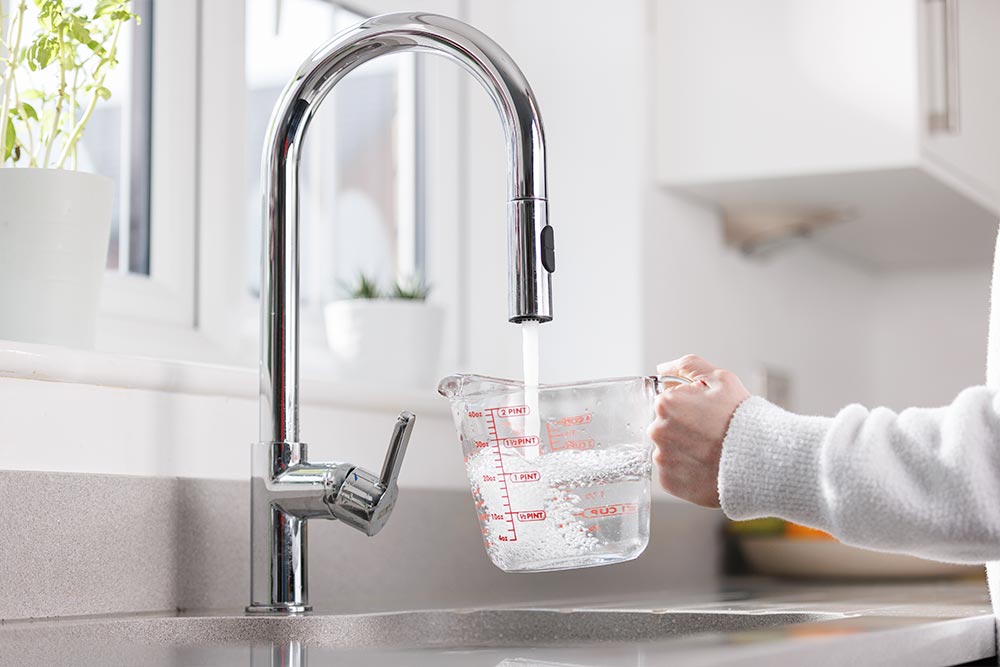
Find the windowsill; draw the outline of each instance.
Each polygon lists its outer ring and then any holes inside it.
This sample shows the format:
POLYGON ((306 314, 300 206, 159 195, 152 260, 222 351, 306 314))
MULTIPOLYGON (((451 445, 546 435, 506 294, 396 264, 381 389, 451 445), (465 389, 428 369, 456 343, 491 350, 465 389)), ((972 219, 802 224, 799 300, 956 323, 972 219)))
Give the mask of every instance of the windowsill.
MULTIPOLYGON (((254 399, 258 397, 259 379, 255 369, 241 366, 185 361, 72 349, 54 346, 0 340, 0 379, 6 378, 201 395, 254 399)), ((448 415, 448 404, 430 387, 423 389, 400 388, 390 383, 375 386, 356 383, 332 382, 309 377, 306 373, 299 385, 303 404, 373 411, 395 411, 407 409, 420 414, 448 415)))

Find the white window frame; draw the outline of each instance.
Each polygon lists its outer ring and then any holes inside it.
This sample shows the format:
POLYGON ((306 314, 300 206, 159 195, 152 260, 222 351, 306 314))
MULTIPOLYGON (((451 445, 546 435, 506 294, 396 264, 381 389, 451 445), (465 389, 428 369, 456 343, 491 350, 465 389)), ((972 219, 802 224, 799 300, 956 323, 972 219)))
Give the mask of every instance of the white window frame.
MULTIPOLYGON (((198 237, 199 254, 196 320, 200 331, 217 345, 227 347, 244 363, 256 363, 258 303, 247 295, 243 281, 246 234, 242 203, 244 199, 243 166, 245 162, 245 6, 243 0, 209 0, 201 2, 200 25, 212 27, 210 31, 202 30, 199 105, 200 111, 198 237)), ((453 260, 463 246, 466 231, 459 223, 461 179, 461 97, 466 91, 460 80, 469 76, 456 65, 437 57, 424 71, 426 128, 425 176, 427 229, 425 261, 428 282, 434 287, 430 300, 444 306, 449 316, 443 343, 442 365, 454 368, 461 360, 459 312, 462 264, 453 260)), ((303 375, 314 375, 327 371, 330 361, 322 343, 322 334, 308 328, 322 325, 316 313, 302 313, 303 375)), ((371 15, 412 8, 397 0, 364 0, 344 3, 351 11, 371 15)), ((461 0, 426 0, 421 9, 459 16, 461 0)))
MULTIPOLYGON (((254 366, 258 355, 258 303, 246 293, 244 281, 246 245, 243 169, 245 162, 245 0, 157 0, 153 28, 153 78, 151 135, 150 274, 146 276, 107 271, 98 321, 98 349, 124 354, 254 366)), ((440 58, 428 58, 423 73, 426 126, 424 169, 426 206, 425 271, 433 290, 430 300, 445 307, 448 317, 443 344, 442 365, 450 369, 463 363, 460 305, 467 296, 462 293, 462 263, 455 261, 468 241, 467 226, 459 223, 463 208, 461 146, 465 132, 460 115, 469 86, 468 76, 457 66, 440 58)), ((322 326, 316 312, 303 313, 303 375, 326 373, 330 365, 320 331, 305 330, 322 326)), ((410 8, 401 0, 363 0, 345 3, 352 10, 372 15, 410 8)), ((460 17, 463 0, 425 0, 423 9, 460 17)))
POLYGON ((153 22, 153 80, 151 137, 150 276, 107 271, 101 305, 102 314, 113 318, 170 324, 188 327, 194 326, 196 164, 194 148, 197 128, 197 103, 196 94, 198 35, 194 28, 198 0, 170 0, 169 4, 159 0, 153 22))
POLYGON ((197 11, 200 0, 156 0, 156 16, 146 24, 153 29, 151 124, 150 205, 150 275, 138 275, 116 270, 105 271, 98 314, 98 350, 157 356, 206 357, 205 351, 191 355, 192 350, 203 345, 195 343, 196 259, 195 231, 196 227, 197 163, 194 149, 197 126, 197 99, 198 55, 197 11))

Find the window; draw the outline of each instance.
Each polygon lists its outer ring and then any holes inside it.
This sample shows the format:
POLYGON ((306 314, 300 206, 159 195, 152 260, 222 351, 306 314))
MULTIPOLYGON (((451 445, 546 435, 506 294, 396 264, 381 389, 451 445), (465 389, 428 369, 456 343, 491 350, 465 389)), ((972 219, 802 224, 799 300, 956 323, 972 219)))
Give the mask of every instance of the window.
POLYGON ((133 9, 142 16, 142 24, 131 28, 116 76, 118 80, 111 100, 118 104, 106 106, 101 124, 88 131, 87 148, 98 170, 118 177, 116 219, 109 259, 102 299, 102 318, 98 332, 98 348, 117 351, 186 356, 186 352, 159 344, 174 333, 163 324, 189 333, 196 324, 195 306, 197 155, 198 0, 133 0, 133 9))
POLYGON ((112 71, 106 84, 113 94, 106 103, 95 108, 79 150, 80 168, 112 177, 117 183, 107 266, 112 270, 143 275, 149 275, 150 189, 150 139, 152 88, 152 60, 153 0, 133 0, 133 11, 141 17, 141 25, 134 22, 128 23, 118 42, 120 66, 112 71))
MULTIPOLYGON (((76 151, 68 155, 64 166, 100 173, 116 180, 115 202, 97 334, 97 349, 153 354, 150 335, 137 336, 135 325, 169 325, 189 331, 195 323, 195 202, 197 175, 197 155, 192 149, 197 130, 196 115, 198 32, 197 16, 198 0, 132 0, 132 9, 141 16, 141 24, 125 23, 117 41, 118 67, 110 71, 104 85, 111 90, 111 98, 96 106, 76 151), (169 11, 156 12, 162 6, 169 11)), ((51 68, 27 73, 26 90, 38 87, 51 88, 43 78, 57 75, 51 68)), ((29 1, 25 27, 31 34, 36 31, 38 7, 29 1)), ((84 0, 84 8, 93 8, 93 2, 84 0)))
MULTIPOLYGON (((122 36, 110 103, 97 109, 80 149, 78 166, 114 177, 118 184, 114 226, 102 295, 97 347, 107 351, 251 365, 256 357, 261 217, 260 156, 267 123, 280 92, 310 52, 344 28, 393 7, 384 0, 363 0, 349 9, 327 0, 132 0, 143 21, 122 36)), ((454 249, 457 238, 458 68, 436 57, 401 53, 365 64, 340 82, 318 111, 304 149, 301 178, 301 281, 303 346, 322 345, 321 305, 342 295, 362 270, 388 288, 397 278, 425 278, 435 285, 434 300, 454 305, 455 272, 454 249), (425 205, 435 211, 433 236, 425 223, 425 205)))
MULTIPOLYGON (((142 274, 149 274, 149 214, 151 63, 152 0, 132 0, 132 10, 141 16, 141 26, 134 21, 125 23, 116 43, 119 66, 111 70, 103 85, 111 91, 111 97, 95 107, 77 149, 66 160, 65 167, 109 176, 117 183, 107 265, 109 269, 142 274)), ((39 88, 51 91, 59 86, 58 76, 53 67, 35 72, 23 71, 19 76, 22 89, 39 88)), ((24 42, 38 30, 38 7, 32 2, 26 5, 24 42)), ((77 120, 85 114, 82 105, 76 112, 77 120)), ((6 21, 10 12, 0 12, 6 21)))
MULTIPOLYGON (((398 279, 422 278, 424 266, 422 196, 417 180, 419 127, 417 91, 418 55, 401 54, 366 63, 340 82, 320 108, 309 129, 304 147, 300 177, 301 298, 306 308, 340 298, 361 273, 374 277, 384 289, 398 279)), ((246 161, 246 228, 251 242, 246 263, 246 282, 253 295, 259 294, 261 202, 261 152, 271 112, 285 85, 311 51, 337 33, 366 17, 326 0, 283 0, 278 14, 274 0, 248 0, 246 8, 246 80, 247 84, 246 161)))

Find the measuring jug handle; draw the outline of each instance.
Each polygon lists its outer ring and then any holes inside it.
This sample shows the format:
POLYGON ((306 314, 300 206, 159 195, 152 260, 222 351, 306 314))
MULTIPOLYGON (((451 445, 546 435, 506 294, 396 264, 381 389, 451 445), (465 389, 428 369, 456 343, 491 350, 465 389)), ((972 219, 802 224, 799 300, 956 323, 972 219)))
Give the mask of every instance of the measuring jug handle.
POLYGON ((693 384, 692 380, 680 376, 668 375, 653 376, 655 377, 654 387, 657 394, 665 390, 669 384, 693 384))

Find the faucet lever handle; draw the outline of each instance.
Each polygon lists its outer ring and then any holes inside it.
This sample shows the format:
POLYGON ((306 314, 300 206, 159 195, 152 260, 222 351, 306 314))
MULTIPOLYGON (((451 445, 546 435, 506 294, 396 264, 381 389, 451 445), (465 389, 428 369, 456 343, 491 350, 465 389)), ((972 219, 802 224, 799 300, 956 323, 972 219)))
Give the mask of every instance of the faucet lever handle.
POLYGON ((397 418, 390 441, 382 471, 379 477, 364 469, 350 464, 340 464, 337 468, 335 477, 330 479, 329 491, 324 500, 332 516, 371 536, 377 534, 385 524, 393 510, 398 492, 396 481, 416 418, 414 414, 404 410, 397 418))
POLYGON ((411 435, 416 419, 415 415, 408 411, 403 411, 398 416, 392 433, 380 477, 381 484, 387 488, 396 481, 411 435))

